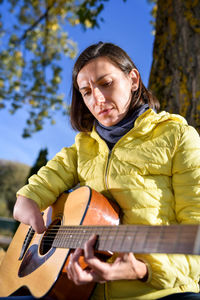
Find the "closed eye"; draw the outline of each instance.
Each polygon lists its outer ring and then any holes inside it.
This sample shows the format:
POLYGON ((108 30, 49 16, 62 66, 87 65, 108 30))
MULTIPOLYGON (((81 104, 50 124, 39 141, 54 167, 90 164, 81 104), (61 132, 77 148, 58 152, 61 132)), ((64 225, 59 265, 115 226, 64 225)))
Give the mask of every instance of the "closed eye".
POLYGON ((109 81, 102 84, 102 85, 106 87, 106 86, 110 86, 112 83, 112 81, 109 81))
POLYGON ((87 90, 83 92, 82 95, 83 97, 87 96, 92 92, 89 90, 87 90))

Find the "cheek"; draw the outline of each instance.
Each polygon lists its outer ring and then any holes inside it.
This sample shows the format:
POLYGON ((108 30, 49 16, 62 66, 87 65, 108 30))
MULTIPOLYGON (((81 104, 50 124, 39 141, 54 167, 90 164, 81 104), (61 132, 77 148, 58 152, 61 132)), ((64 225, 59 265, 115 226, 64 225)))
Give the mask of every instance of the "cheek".
POLYGON ((132 86, 130 82, 121 82, 119 86, 118 87, 118 95, 120 95, 120 98, 124 100, 122 101, 125 102, 129 101, 132 96, 132 86))
POLYGON ((85 101, 87 100, 83 100, 85 105, 92 114, 94 109, 93 106, 92 101, 90 100, 85 101))
POLYGON ((117 102, 118 106, 122 109, 125 108, 130 104, 132 97, 132 91, 130 90, 124 89, 122 93, 118 94, 118 104, 117 102))
POLYGON ((90 101, 89 100, 85 100, 83 97, 83 101, 86 107, 89 109, 89 108, 91 105, 90 106, 90 101))

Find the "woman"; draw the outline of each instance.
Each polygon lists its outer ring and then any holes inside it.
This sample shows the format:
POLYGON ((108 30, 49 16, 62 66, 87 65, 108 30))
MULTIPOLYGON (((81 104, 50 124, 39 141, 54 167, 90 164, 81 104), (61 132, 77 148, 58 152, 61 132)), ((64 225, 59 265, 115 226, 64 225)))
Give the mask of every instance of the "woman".
MULTIPOLYGON (((100 42, 87 48, 79 57, 74 67, 73 74, 73 90, 71 110, 71 123, 73 128, 80 131, 73 146, 63 149, 36 174, 29 179, 29 184, 18 191, 18 196, 14 211, 14 217, 21 222, 31 225, 40 234, 46 229, 40 211, 53 203, 62 192, 77 185, 88 185, 108 198, 116 201, 123 212, 122 223, 131 224, 167 225, 177 223, 190 223, 194 224, 200 222, 200 192, 199 188, 200 176, 200 139, 194 128, 190 127, 182 117, 164 112, 156 113, 159 103, 143 85, 139 72, 128 55, 120 48, 113 44, 100 42)), ((85 245, 84 255, 90 269, 85 271, 80 268, 78 259, 82 251, 78 248, 71 257, 68 267, 68 277, 77 284, 83 284, 94 281, 98 283, 91 299, 162 299, 186 299, 199 298, 198 294, 199 290, 200 258, 196 256, 164 254, 115 254, 111 263, 102 262, 94 255, 93 248, 96 239, 93 235, 85 245)))

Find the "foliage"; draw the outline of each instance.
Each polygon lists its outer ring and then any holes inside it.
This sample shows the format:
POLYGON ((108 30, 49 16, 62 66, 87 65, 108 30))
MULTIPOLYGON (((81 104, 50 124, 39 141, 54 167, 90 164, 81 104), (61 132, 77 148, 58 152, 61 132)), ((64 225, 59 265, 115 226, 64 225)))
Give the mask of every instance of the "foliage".
POLYGON ((13 216, 12 215, 13 207, 16 200, 16 191, 25 184, 25 183, 30 167, 24 164, 4 160, 0 160, 0 216, 9 217, 13 216))
POLYGON ((153 4, 154 4, 152 8, 151 13, 152 18, 153 18, 150 22, 152 25, 154 29, 153 34, 155 34, 156 19, 157 13, 157 1, 159 0, 147 0, 148 3, 153 4))
POLYGON ((0 49, 0 109, 7 108, 13 114, 22 107, 26 105, 29 112, 29 116, 26 122, 26 126, 24 130, 23 137, 29 137, 33 132, 43 129, 44 119, 49 119, 52 124, 56 122, 53 117, 55 110, 60 110, 66 114, 67 108, 64 99, 64 95, 58 93, 60 83, 62 79, 62 66, 60 62, 63 55, 74 58, 77 51, 77 45, 69 36, 66 30, 69 25, 74 26, 80 24, 84 29, 89 28, 99 27, 98 17, 104 7, 104 2, 110 1, 108 0, 22 0, 0 0, 0 6, 4 9, 5 13, 0 16, 0 36, 1 40, 0 49))

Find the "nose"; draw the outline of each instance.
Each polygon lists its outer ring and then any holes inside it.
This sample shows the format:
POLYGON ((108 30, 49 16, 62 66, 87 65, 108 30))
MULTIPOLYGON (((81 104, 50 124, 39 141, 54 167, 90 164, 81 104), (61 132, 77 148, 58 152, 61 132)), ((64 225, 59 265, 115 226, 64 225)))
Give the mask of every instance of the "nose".
POLYGON ((93 97, 96 104, 99 105, 104 102, 105 102, 105 98, 101 90, 97 87, 95 87, 93 91, 93 97))

